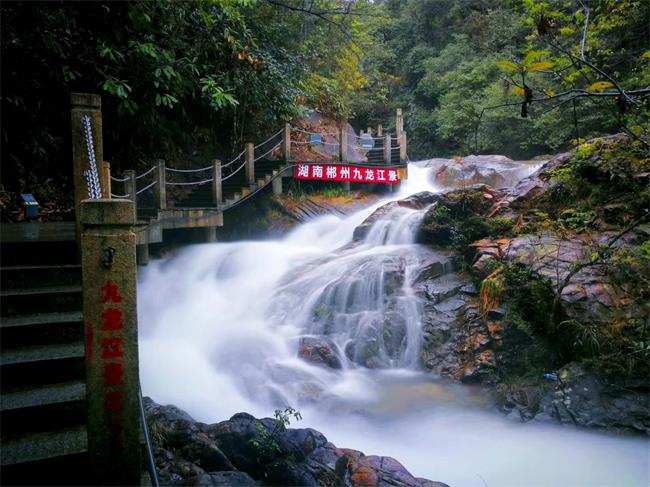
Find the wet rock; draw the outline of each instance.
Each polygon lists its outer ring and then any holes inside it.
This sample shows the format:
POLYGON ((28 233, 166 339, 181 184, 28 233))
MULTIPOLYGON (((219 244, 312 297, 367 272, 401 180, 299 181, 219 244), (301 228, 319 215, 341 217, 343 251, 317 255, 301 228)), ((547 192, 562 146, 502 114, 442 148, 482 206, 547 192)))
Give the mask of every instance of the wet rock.
POLYGON ((557 372, 557 380, 534 383, 514 384, 497 388, 497 402, 500 409, 519 421, 558 422, 568 425, 617 432, 633 432, 650 434, 650 417, 648 413, 650 402, 645 384, 618 384, 616 380, 588 370, 579 364, 571 362, 557 372))
POLYGON ((240 413, 225 421, 211 425, 195 422, 186 414, 172 406, 161 406, 146 398, 145 405, 148 423, 159 431, 178 431, 180 421, 184 421, 186 434, 174 436, 174 447, 168 446, 165 435, 154 436, 156 462, 161 479, 165 485, 199 486, 221 485, 246 487, 256 485, 311 486, 315 487, 324 485, 354 487, 371 486, 392 487, 444 487, 442 483, 414 477, 398 462, 390 457, 366 456, 360 451, 336 447, 317 431, 312 429, 287 429, 271 418, 258 419, 246 413, 240 413), (217 448, 227 459, 209 467, 219 471, 206 471, 181 456, 203 451, 208 445, 217 448))
POLYGON ((336 344, 331 340, 325 337, 302 337, 299 342, 298 356, 307 361, 314 364, 320 365, 334 369, 341 369, 342 365, 336 344))
POLYGON ((175 481, 170 484, 176 486, 199 487, 215 487, 219 486, 228 487, 252 487, 260 485, 256 481, 247 474, 243 472, 230 471, 226 472, 212 472, 208 474, 204 474, 175 481))

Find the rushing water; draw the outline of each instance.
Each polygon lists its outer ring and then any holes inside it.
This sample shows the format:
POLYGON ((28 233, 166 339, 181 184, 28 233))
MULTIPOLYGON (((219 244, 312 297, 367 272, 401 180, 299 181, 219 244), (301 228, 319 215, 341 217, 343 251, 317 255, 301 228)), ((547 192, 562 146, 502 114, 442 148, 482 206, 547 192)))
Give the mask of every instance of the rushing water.
POLYGON ((613 486, 648 485, 649 444, 641 439, 618 438, 552 426, 512 423, 486 407, 481 393, 466 386, 450 385, 418 370, 421 307, 411 288, 414 272, 433 252, 413 243, 416 228, 425 211, 398 207, 384 215, 373 225, 363 242, 352 243, 353 229, 382 204, 425 190, 437 190, 427 181, 431 170, 411 164, 409 181, 393 196, 348 217, 325 216, 303 225, 283 239, 189 246, 173 258, 151 262, 140 274, 139 305, 141 378, 144 393, 160 403, 173 403, 203 422, 218 422, 242 410, 258 416, 271 416, 276 407, 291 405, 301 410, 304 420, 295 427, 308 426, 320 430, 335 444, 374 454, 394 456, 417 476, 443 481, 453 486, 594 485, 613 486), (309 364, 296 356, 300 337, 326 335, 340 354, 343 368, 335 370, 309 364), (387 317, 403 324, 396 339, 387 338, 387 317), (373 344, 372 360, 382 368, 371 369, 358 365, 367 359, 367 343, 373 344))

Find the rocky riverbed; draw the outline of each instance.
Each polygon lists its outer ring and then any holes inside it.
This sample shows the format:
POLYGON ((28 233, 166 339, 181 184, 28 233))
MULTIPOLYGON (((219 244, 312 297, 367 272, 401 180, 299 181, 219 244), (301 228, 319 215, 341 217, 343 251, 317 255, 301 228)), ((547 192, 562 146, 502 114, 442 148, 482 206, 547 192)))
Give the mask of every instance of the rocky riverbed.
POLYGON ((258 419, 246 413, 237 413, 228 420, 213 424, 206 424, 195 421, 185 412, 174 406, 162 406, 145 397, 145 411, 154 446, 155 459, 161 483, 165 485, 244 487, 263 485, 292 486, 393 487, 449 487, 444 483, 414 477, 396 460, 391 457, 368 455, 356 450, 337 447, 318 431, 308 428, 302 429, 286 428, 283 421, 271 418, 258 419))

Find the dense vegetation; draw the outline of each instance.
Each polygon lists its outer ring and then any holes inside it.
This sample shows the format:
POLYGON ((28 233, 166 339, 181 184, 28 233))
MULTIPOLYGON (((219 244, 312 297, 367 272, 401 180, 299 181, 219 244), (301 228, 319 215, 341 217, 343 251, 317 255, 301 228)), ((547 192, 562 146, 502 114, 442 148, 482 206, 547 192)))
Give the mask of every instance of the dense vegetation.
POLYGON ((119 171, 160 156, 170 160, 227 156, 245 140, 261 138, 286 121, 299 117, 305 109, 314 109, 334 117, 348 119, 360 127, 381 123, 390 128, 395 107, 404 107, 411 158, 477 151, 523 156, 550 151, 592 134, 624 131, 647 136, 649 3, 635 0, 551 0, 543 3, 531 0, 387 0, 383 1, 277 0, 204 0, 188 2, 2 2, 2 138, 3 182, 7 190, 62 188, 70 171, 68 109, 70 91, 96 92, 103 95, 105 155, 119 171))

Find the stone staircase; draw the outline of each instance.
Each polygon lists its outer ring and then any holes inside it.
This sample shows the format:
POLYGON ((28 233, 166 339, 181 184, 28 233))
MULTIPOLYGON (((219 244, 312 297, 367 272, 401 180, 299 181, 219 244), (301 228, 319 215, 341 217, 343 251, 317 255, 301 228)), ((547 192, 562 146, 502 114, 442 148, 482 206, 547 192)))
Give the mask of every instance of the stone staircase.
POLYGON ((81 269, 78 260, 75 240, 35 240, 2 242, 0 264, 0 365, 1 485, 88 485, 84 351, 81 282, 81 269))

